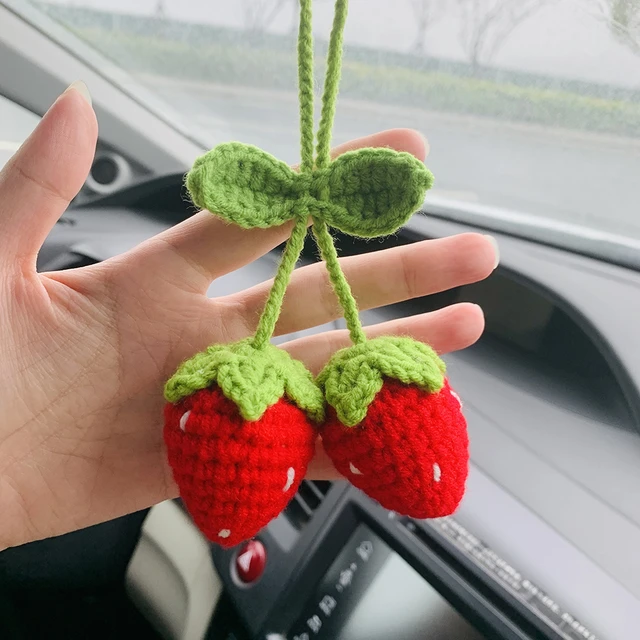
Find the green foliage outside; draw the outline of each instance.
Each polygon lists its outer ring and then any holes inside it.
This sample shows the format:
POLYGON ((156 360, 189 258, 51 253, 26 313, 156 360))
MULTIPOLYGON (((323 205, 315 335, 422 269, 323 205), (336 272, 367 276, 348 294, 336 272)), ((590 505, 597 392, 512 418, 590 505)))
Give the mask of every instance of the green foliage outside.
MULTIPOLYGON (((579 130, 640 137, 640 98, 638 92, 586 83, 563 83, 555 79, 527 75, 490 70, 474 76, 465 65, 454 63, 449 64, 402 54, 388 54, 361 48, 346 52, 341 93, 344 97, 461 114, 465 114, 579 130)), ((72 19, 64 14, 64 23, 71 24, 74 32, 131 74, 147 74, 208 83, 294 91, 296 80, 295 48, 291 37, 261 34, 244 37, 237 31, 209 26, 167 22, 151 18, 120 17, 93 11, 76 9, 72 19)), ((47 6, 48 13, 60 12, 62 8, 47 6)), ((318 63, 318 78, 324 72, 318 63)))

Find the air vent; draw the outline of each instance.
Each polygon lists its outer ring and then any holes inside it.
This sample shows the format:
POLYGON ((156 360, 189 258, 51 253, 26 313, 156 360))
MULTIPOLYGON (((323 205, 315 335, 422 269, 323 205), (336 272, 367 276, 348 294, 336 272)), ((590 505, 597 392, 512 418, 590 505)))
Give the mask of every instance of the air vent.
POLYGON ((129 184, 133 178, 133 172, 130 164, 124 157, 116 153, 107 151, 99 151, 96 155, 89 174, 85 183, 86 188, 97 194, 104 195, 112 194, 129 184))
POLYGON ((284 511, 284 515, 295 528, 300 530, 307 524, 330 490, 332 483, 328 481, 312 481, 304 480, 301 484, 296 494, 284 511))

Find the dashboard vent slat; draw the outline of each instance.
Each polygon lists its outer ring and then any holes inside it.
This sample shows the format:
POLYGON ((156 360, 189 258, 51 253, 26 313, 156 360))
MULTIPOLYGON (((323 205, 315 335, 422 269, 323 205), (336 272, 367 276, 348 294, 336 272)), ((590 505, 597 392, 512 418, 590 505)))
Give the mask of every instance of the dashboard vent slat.
POLYGON ((306 524, 310 521, 314 513, 320 506, 325 497, 329 491, 332 483, 328 481, 314 481, 304 480, 301 484, 296 494, 284 511, 284 515, 293 526, 298 530, 302 530, 306 524))

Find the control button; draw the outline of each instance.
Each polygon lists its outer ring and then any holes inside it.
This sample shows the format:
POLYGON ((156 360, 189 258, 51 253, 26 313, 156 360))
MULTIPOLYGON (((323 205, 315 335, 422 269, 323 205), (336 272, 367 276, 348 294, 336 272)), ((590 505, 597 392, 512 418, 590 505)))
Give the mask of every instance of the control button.
POLYGON ((328 617, 330 616, 337 603, 333 597, 329 595, 325 595, 320 602, 319 606, 323 613, 328 617))
POLYGON ((352 583, 353 575, 353 568, 350 568, 343 570, 340 572, 338 584, 336 585, 337 591, 341 592, 352 583))
POLYGON ((307 624, 309 628, 314 634, 318 634, 320 632, 322 625, 322 621, 317 614, 307 620, 307 624))
POLYGON ((373 546, 371 542, 367 540, 362 541, 356 550, 356 552, 363 561, 366 562, 368 561, 373 551, 373 546))
POLYGON ((235 559, 235 568, 239 579, 244 583, 251 583, 256 581, 263 574, 266 564, 266 551, 264 546, 260 541, 252 540, 243 545, 240 549, 235 559))

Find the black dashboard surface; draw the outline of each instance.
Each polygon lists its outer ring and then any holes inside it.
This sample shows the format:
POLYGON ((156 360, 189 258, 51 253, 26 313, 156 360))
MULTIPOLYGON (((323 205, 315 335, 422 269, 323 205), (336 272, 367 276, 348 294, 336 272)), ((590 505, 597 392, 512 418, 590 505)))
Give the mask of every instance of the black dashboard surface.
MULTIPOLYGON (((567 607, 566 619, 579 616, 598 638, 628 638, 628 629, 640 623, 640 583, 635 548, 640 536, 640 509, 633 489, 640 481, 640 437, 638 413, 638 341, 633 320, 640 310, 640 278, 636 271, 510 237, 498 236, 503 266, 484 283, 362 314, 367 323, 440 307, 456 301, 475 301, 483 307, 488 324, 484 338, 473 348, 446 357, 451 378, 464 400, 470 431, 473 463, 467 496, 455 521, 495 548, 547 594, 567 607)), ((279 601, 273 586, 289 579, 297 586, 300 563, 327 536, 327 522, 335 511, 333 503, 326 511, 323 504, 297 540, 281 558, 276 554, 273 583, 265 577, 264 596, 260 587, 235 593, 236 601, 248 620, 266 622, 270 605, 277 609, 279 601), (294 567, 292 574, 281 567, 294 567)), ((468 226, 417 216, 394 242, 404 242, 470 230, 468 226)), ((371 245, 342 239, 343 254, 372 249, 371 245)), ((223 575, 230 561, 228 555, 216 550, 214 556, 223 575)), ((287 540, 285 524, 273 524, 274 539, 287 540)))
MULTIPOLYGON (((640 627, 640 555, 634 552, 640 536, 640 506, 631 487, 640 486, 640 336, 635 328, 640 314, 640 274, 634 270, 495 232, 500 245, 502 265, 486 282, 362 314, 365 324, 440 307, 458 301, 475 301, 483 307, 487 322, 487 333, 475 347, 446 357, 452 381, 464 399, 471 437, 472 465, 467 497, 453 522, 481 539, 602 638, 626 640, 628 629, 640 627)), ((338 504, 354 506, 393 540, 404 537, 403 554, 415 558, 432 548, 407 534, 406 528, 339 484, 327 489, 302 529, 285 513, 264 531, 271 559, 263 579, 252 589, 234 588, 228 569, 233 555, 214 548, 213 555, 236 607, 252 633, 259 633, 282 605, 283 589, 293 617, 296 589, 301 598, 323 575, 306 562, 321 545, 329 544, 330 526, 341 513, 338 504)), ((181 176, 168 176, 71 209, 57 225, 40 257, 41 270, 67 268, 110 258, 193 213, 184 196, 181 176)), ((396 237, 373 243, 338 237, 342 255, 380 249, 398 244, 475 229, 471 226, 427 215, 418 214, 396 237)), ((274 254, 212 284, 210 295, 219 295, 249 286, 272 275, 278 256, 274 254)), ((335 549, 346 541, 344 530, 333 542, 335 549)), ((307 262, 317 259, 310 245, 304 255, 307 262)))

